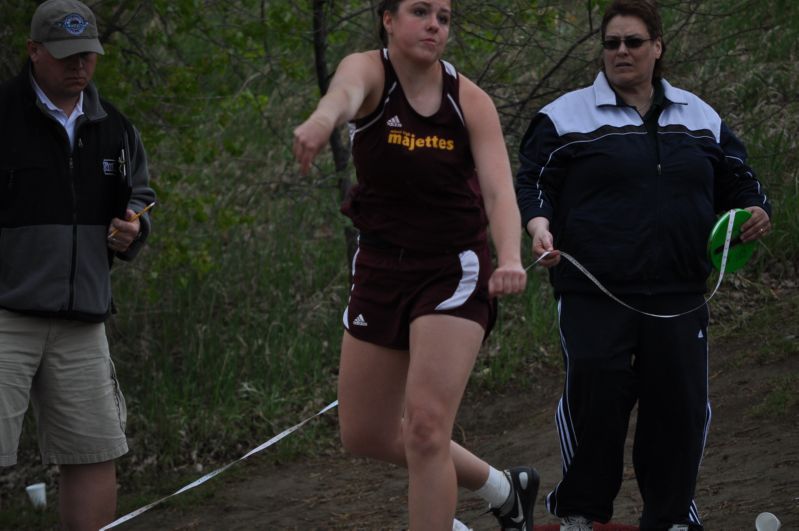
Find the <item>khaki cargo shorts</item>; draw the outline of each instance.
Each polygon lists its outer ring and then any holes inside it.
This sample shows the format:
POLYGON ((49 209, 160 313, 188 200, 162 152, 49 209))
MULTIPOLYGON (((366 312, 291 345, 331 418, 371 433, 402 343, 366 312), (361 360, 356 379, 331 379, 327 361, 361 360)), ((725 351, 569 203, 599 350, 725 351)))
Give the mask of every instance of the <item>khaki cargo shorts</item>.
POLYGON ((126 409, 110 355, 103 324, 29 316, 0 309, 0 466, 11 466, 17 463, 17 450, 23 421, 29 402, 33 405, 38 431, 39 448, 44 464, 84 464, 108 461, 125 454, 128 449, 125 433, 126 409))

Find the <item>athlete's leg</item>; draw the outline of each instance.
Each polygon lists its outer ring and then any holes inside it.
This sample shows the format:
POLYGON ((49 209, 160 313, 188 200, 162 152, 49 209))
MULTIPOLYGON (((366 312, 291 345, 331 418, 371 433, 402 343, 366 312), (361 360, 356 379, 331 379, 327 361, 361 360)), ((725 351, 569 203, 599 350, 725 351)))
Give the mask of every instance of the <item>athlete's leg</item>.
MULTIPOLYGON (((407 351, 390 349, 359 340, 345 332, 342 343, 338 388, 340 433, 344 447, 353 454, 377 459, 406 467, 405 447, 402 438, 406 380, 408 369, 409 355, 407 351)), ((470 490, 476 490, 484 485, 488 477, 489 466, 456 443, 451 441, 451 454, 456 466, 459 485, 470 490)))
POLYGON ((342 341, 338 388, 340 436, 345 449, 355 455, 377 459, 405 467, 404 446, 402 440, 402 421, 404 410, 405 387, 409 361, 408 351, 391 349, 357 339, 345 331, 342 341))
MULTIPOLYGON (((457 497, 457 476, 451 445, 451 435, 457 411, 484 334, 483 328, 474 321, 443 315, 424 315, 411 322, 410 347, 410 363, 406 388, 404 439, 405 451, 409 472, 409 516, 411 529, 449 529, 453 520, 457 497)), ((461 455, 461 472, 464 477, 474 478, 488 472, 487 465, 476 459, 466 459, 461 455)))

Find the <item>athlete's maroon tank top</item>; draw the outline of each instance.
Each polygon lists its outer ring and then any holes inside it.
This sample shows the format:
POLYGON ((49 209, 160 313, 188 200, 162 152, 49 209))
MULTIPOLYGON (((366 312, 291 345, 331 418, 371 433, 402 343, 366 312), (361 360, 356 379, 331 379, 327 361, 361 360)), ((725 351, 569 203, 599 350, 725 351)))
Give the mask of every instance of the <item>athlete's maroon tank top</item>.
POLYGON ((402 248, 428 253, 448 253, 476 247, 485 243, 487 220, 459 99, 459 75, 448 62, 441 61, 443 76, 443 93, 440 108, 429 118, 418 114, 409 104, 388 57, 388 52, 385 48, 381 53, 385 74, 382 102, 374 112, 364 118, 349 123, 353 157, 358 182, 351 190, 341 209, 361 232, 402 248))

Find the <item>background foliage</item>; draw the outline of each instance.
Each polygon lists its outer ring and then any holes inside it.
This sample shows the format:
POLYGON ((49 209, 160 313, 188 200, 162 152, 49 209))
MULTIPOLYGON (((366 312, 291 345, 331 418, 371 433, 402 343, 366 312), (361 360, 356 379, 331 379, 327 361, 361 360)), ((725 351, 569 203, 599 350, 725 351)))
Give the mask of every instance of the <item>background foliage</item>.
MULTIPOLYGON (((107 54, 101 58, 95 79, 103 95, 123 110, 142 131, 160 204, 153 214, 154 228, 148 247, 135 263, 115 267, 113 274, 118 314, 108 323, 113 351, 128 402, 132 454, 124 458, 119 470, 130 484, 139 473, 195 469, 235 457, 335 398, 340 316, 349 292, 344 218, 338 213, 340 177, 328 152, 319 158, 310 178, 300 178, 290 155, 292 129, 311 112, 319 96, 313 41, 322 46, 328 71, 348 52, 376 47, 374 1, 160 0, 94 2, 107 54), (326 33, 312 33, 313 7, 324 17, 326 33)), ((666 77, 673 84, 695 92, 712 104, 747 144, 752 160, 775 206, 774 231, 745 275, 795 276, 799 235, 797 167, 799 4, 790 0, 663 0, 661 4, 666 30, 666 77)), ((607 1, 457 0, 452 38, 445 57, 492 95, 500 111, 512 161, 527 123, 538 108, 563 92, 591 83, 598 69, 600 16, 607 1)), ((532 270, 526 294, 504 302, 500 320, 476 366, 473 385, 500 386, 514 380, 523 386, 525 375, 539 365, 559 362, 550 291, 543 271, 532 270)), ((5 1, 0 26, 0 78, 9 78, 22 66, 29 21, 36 1, 5 1)), ((281 444, 274 456, 308 448, 333 440, 331 426, 319 422, 281 444)), ((31 421, 27 423, 20 463, 37 461, 31 421)), ((20 474, 2 480, 14 488, 41 470, 20 465, 20 474)), ((343 178, 354 178, 348 166, 343 178)))

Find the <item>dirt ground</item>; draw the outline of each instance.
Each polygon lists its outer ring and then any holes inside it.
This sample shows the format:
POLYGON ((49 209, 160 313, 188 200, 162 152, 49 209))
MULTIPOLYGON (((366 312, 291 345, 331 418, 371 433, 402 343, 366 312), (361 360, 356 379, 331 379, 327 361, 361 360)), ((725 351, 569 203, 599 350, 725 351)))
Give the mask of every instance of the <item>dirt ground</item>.
MULTIPOLYGON (((796 387, 782 415, 758 414, 758 405, 774 398, 775 382, 796 382, 799 371, 799 312, 799 297, 794 289, 791 295, 771 298, 773 315, 782 317, 758 334, 744 326, 719 340, 711 340, 711 378, 712 424, 695 497, 708 530, 753 530, 756 515, 766 510, 779 516, 784 530, 799 529, 799 409, 796 402, 796 387)), ((402 529, 406 527, 406 478, 404 470, 388 465, 352 458, 339 451, 302 462, 268 466, 256 458, 237 465, 242 468, 230 477, 220 476, 201 486, 197 504, 166 503, 117 528, 126 530, 363 529, 402 529)), ((460 411, 455 438, 499 468, 528 463, 538 468, 543 480, 536 508, 536 524, 555 523, 555 518, 545 513, 544 497, 560 478, 560 457, 553 413, 560 392, 561 375, 555 368, 535 374, 529 386, 499 394, 468 391, 460 411)), ((614 521, 623 524, 635 524, 642 505, 630 464, 629 439, 623 486, 616 503, 614 521)), ((486 505, 473 494, 461 490, 457 516, 476 531, 496 528, 493 517, 483 514, 486 505)), ((745 320, 757 327, 757 309, 745 320)))

